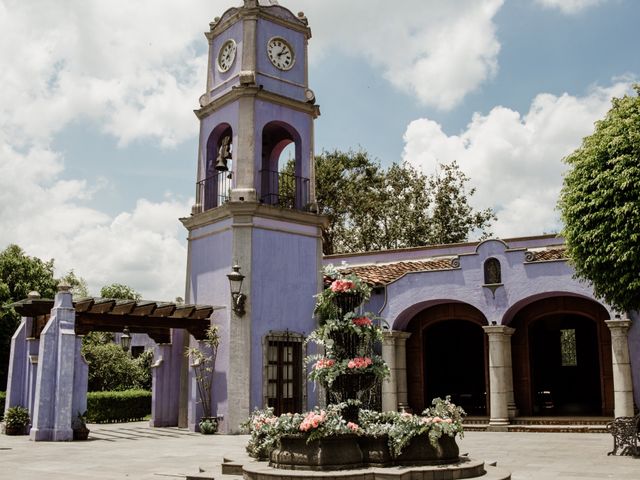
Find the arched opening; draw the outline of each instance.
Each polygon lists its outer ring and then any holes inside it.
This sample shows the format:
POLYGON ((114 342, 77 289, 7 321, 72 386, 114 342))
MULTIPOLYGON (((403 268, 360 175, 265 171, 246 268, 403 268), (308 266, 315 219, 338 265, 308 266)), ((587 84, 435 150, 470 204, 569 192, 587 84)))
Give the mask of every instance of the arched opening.
POLYGON ((427 402, 436 397, 444 398, 449 394, 453 402, 464 408, 468 414, 482 415, 486 414, 486 395, 484 355, 484 332, 479 324, 465 320, 453 319, 439 322, 425 328, 423 333, 424 345, 425 397, 427 402), (453 340, 455 347, 451 348, 453 340))
POLYGON ((199 188, 204 210, 208 210, 221 205, 228 201, 231 187, 233 163, 232 159, 233 155, 233 133, 230 125, 224 123, 217 126, 212 132, 207 140, 206 153, 206 169, 205 178, 199 182, 199 188))
POLYGON ((613 398, 610 335, 604 321, 608 316, 606 310, 597 302, 579 297, 559 296, 532 302, 516 313, 511 324, 515 331, 512 341, 515 401, 522 415, 563 416, 611 415, 613 411, 613 398))
POLYGON ((260 174, 260 201, 265 204, 294 209, 305 209, 309 202, 309 194, 310 182, 308 178, 304 178, 300 175, 301 167, 301 139, 297 131, 287 123, 274 121, 265 125, 262 134, 262 162, 260 174))
POLYGON ((487 324, 486 318, 479 310, 467 304, 459 303, 445 303, 428 308, 415 315, 409 323, 407 328, 412 334, 407 343, 407 376, 409 404, 414 411, 418 412, 429 406, 433 398, 450 395, 455 403, 463 407, 470 415, 487 415, 488 381, 487 341, 482 326, 487 324))

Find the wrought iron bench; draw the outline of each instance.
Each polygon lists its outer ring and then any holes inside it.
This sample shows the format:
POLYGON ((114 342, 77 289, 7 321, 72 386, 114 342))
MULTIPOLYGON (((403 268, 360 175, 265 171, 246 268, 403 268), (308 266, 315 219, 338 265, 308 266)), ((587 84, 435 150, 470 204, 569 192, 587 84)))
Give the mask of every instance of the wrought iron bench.
POLYGON ((640 414, 633 417, 619 417, 615 419, 607 424, 607 430, 612 434, 614 442, 613 450, 607 454, 615 456, 620 449, 620 455, 632 455, 636 456, 640 455, 640 414))

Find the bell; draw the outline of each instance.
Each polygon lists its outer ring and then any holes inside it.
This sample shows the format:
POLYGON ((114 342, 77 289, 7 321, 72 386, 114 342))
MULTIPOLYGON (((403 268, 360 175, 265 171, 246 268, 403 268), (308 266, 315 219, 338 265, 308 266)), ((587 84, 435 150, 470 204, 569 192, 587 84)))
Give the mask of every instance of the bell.
POLYGON ((218 150, 218 154, 215 167, 215 170, 220 171, 228 171, 227 159, 231 158, 230 145, 231 141, 231 137, 227 135, 223 138, 220 146, 218 150))
POLYGON ((228 171, 227 159, 221 156, 218 156, 215 168, 216 171, 228 171))

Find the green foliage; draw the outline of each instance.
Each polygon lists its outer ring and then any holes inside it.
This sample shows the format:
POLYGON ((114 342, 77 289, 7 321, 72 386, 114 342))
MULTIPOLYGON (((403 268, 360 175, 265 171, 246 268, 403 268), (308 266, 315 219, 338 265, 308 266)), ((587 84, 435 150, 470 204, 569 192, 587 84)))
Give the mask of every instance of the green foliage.
POLYGON ((85 298, 90 296, 87 283, 83 278, 76 275, 73 269, 72 269, 59 280, 71 286, 71 292, 74 299, 85 298))
MULTIPOLYGON (((467 187, 469 179, 460 169, 456 163, 441 165, 439 172, 431 176, 427 176, 408 164, 394 164, 385 170, 364 151, 341 152, 336 150, 316 157, 315 167, 316 179, 316 194, 321 213, 329 218, 329 226, 323 232, 323 253, 328 254, 422 246, 429 244, 458 242, 466 240, 472 232, 477 231, 485 238, 495 214, 491 209, 476 211, 469 205, 468 200, 476 191, 467 187)), ((290 174, 293 170, 293 161, 283 169, 290 174)))
POLYGON ((392 412, 374 412, 367 410, 360 410, 359 425, 364 434, 376 437, 387 435, 390 452, 393 457, 398 457, 414 437, 421 435, 427 435, 431 444, 436 447, 439 438, 443 435, 454 436, 458 434, 463 437, 463 419, 466 414, 462 408, 451 403, 449 396, 444 400, 437 398, 432 401, 433 406, 427 409, 420 415, 414 415, 406 413, 392 412))
POLYGON ((101 423, 122 422, 142 420, 143 418, 151 413, 151 392, 143 390, 128 390, 124 391, 115 391, 89 392, 87 396, 87 406, 86 421, 93 423, 101 423))
POLYGON ((20 318, 13 308, 6 307, 7 305, 26 298, 31 291, 38 291, 43 298, 53 298, 57 290, 57 283, 53 276, 54 270, 54 260, 45 262, 35 257, 27 256, 18 245, 9 245, 4 251, 0 252, 0 388, 6 386, 7 370, 10 348, 10 339, 20 322, 20 318))
POLYGON ((117 283, 115 283, 102 287, 100 292, 100 296, 104 298, 108 298, 128 300, 141 300, 142 296, 132 288, 126 285, 117 283))
POLYGON ((93 392, 100 391, 119 391, 131 389, 142 389, 150 387, 150 379, 148 371, 144 369, 149 363, 149 359, 143 356, 133 359, 118 345, 112 342, 102 343, 91 341, 83 343, 82 352, 89 365, 89 371, 88 390, 93 392))
POLYGON ((194 367, 197 387, 204 417, 211 417, 211 390, 215 368, 218 349, 220 343, 219 328, 217 325, 212 325, 207 329, 205 339, 201 342, 204 348, 196 347, 187 349, 185 354, 190 360, 193 369, 194 367))
POLYGON ((30 422, 30 418, 29 413, 27 408, 20 406, 14 406, 7 409, 5 413, 4 420, 6 427, 26 427, 30 422))
MULTIPOLYGON (((579 278, 589 280, 593 285, 595 294, 619 310, 626 311, 640 309, 640 205, 640 97, 636 95, 613 100, 611 108, 604 119, 596 122, 594 133, 584 139, 581 146, 565 159, 570 168, 565 177, 559 205, 565 227, 562 233, 566 240, 569 257, 579 278)), ((636 93, 640 95, 640 85, 634 85, 636 93)))
POLYGON ((6 397, 6 392, 4 391, 0 391, 0 420, 1 422, 4 414, 6 397))

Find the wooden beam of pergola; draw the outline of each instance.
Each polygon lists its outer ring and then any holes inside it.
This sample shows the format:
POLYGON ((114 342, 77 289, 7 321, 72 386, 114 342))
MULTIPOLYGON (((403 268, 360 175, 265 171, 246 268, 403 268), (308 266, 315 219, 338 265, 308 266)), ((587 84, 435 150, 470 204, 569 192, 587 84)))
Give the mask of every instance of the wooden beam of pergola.
MULTIPOLYGON (((210 325, 210 317, 215 310, 223 308, 204 305, 181 305, 171 302, 160 302, 141 300, 122 300, 103 298, 84 298, 73 302, 76 313, 75 332, 79 335, 85 335, 93 331, 121 332, 126 325, 131 333, 146 333, 158 343, 167 343, 170 338, 170 329, 174 328, 186 330, 198 340, 204 339, 207 329, 210 325)), ((11 305, 21 316, 30 317, 36 317, 48 314, 53 307, 54 301, 50 299, 27 298, 11 305)), ((36 337, 40 336, 41 328, 37 328, 36 337)))

